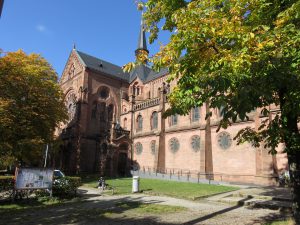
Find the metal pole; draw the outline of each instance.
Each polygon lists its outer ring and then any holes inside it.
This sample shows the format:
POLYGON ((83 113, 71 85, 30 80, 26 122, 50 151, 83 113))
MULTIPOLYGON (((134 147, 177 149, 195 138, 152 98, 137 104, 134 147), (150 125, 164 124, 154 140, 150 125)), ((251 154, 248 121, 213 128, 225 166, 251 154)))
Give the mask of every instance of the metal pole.
POLYGON ((45 159, 44 164, 44 168, 45 168, 47 163, 48 149, 48 143, 46 146, 45 159))

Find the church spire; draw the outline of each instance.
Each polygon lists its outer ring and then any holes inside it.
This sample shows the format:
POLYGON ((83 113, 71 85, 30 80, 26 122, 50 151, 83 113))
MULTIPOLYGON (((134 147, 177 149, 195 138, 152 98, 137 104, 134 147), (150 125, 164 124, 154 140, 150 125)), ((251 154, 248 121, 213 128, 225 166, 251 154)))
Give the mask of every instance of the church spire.
POLYGON ((146 52, 148 56, 149 51, 148 51, 146 42, 145 27, 143 19, 143 13, 142 15, 141 24, 139 37, 138 38, 138 45, 136 51, 135 49, 135 54, 137 58, 141 53, 146 52))

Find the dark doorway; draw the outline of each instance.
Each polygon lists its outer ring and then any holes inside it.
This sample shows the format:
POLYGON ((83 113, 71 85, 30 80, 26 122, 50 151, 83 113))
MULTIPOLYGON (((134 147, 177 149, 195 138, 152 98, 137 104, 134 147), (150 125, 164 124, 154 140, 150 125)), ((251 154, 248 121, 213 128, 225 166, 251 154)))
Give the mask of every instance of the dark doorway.
POLYGON ((127 153, 119 153, 118 162, 118 175, 121 176, 125 176, 126 174, 127 158, 127 153))

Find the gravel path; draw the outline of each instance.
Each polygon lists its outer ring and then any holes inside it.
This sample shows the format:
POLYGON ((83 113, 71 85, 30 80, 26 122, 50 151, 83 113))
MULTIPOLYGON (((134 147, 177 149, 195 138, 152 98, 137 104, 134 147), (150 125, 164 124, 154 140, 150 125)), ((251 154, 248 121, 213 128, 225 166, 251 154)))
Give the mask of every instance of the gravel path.
POLYGON ((281 213, 277 210, 261 209, 255 209, 247 208, 243 206, 231 205, 202 200, 200 201, 190 201, 168 197, 156 196, 150 196, 142 194, 102 196, 97 189, 85 189, 79 190, 83 198, 77 201, 35 209, 30 209, 17 211, 12 215, 5 213, 0 213, 0 225, 10 225, 57 224, 98 225, 148 225, 153 224, 176 225, 180 224, 193 225, 199 224, 222 225, 236 225, 265 224, 266 221, 282 217, 281 213), (133 208, 128 209, 117 207, 118 203, 130 202, 132 201, 146 203, 159 204, 185 207, 186 210, 174 213, 156 214, 141 213, 133 208))

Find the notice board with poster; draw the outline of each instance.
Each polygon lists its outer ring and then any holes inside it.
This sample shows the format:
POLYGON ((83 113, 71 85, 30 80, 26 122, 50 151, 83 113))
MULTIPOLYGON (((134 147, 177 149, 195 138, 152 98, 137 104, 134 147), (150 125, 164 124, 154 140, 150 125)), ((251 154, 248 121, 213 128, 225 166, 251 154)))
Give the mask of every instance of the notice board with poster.
POLYGON ((43 168, 16 168, 15 177, 16 180, 15 187, 16 190, 25 189, 52 189, 53 171, 53 169, 43 168))

